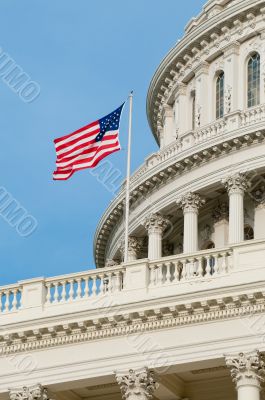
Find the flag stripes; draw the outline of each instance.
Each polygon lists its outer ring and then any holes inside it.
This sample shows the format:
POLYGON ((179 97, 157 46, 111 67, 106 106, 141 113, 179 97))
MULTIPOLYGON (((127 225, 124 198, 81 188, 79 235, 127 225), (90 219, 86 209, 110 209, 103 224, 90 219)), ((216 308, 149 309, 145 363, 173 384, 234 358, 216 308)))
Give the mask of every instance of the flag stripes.
POLYGON ((123 105, 112 113, 103 118, 81 128, 70 134, 54 140, 55 148, 57 157, 56 164, 57 169, 53 174, 53 180, 66 180, 72 176, 74 172, 87 168, 93 168, 105 157, 116 151, 120 150, 120 145, 118 136, 119 132, 119 127, 120 117, 123 105))

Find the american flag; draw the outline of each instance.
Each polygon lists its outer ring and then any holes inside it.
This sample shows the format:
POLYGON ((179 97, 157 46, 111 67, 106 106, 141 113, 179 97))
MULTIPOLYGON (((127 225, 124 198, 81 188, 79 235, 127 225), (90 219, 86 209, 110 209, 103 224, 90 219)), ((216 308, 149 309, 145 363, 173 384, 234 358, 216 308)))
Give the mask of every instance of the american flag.
POLYGON ((53 175, 53 180, 66 180, 72 176, 74 172, 87 168, 93 168, 105 157, 114 152, 120 150, 120 145, 118 136, 121 113, 124 105, 124 102, 121 106, 111 113, 104 117, 68 135, 58 138, 54 140, 57 158, 56 163, 57 168, 53 175))

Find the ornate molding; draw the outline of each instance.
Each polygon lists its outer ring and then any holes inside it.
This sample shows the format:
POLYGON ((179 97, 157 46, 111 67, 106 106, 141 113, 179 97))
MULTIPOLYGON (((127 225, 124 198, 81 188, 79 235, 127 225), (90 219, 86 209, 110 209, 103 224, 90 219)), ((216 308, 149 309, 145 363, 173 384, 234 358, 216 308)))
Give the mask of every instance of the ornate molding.
POLYGON ((130 400, 149 400, 153 398, 153 392, 158 388, 158 384, 154 372, 148 369, 149 368, 144 368, 144 370, 137 373, 133 370, 129 370, 129 374, 121 376, 116 373, 116 379, 119 386, 122 394, 122 398, 125 400, 129 399, 130 400))
POLYGON ((13 389, 9 389, 9 396, 10 400, 49 400, 49 398, 47 388, 45 388, 40 384, 39 384, 32 386, 13 389))
MULTIPOLYGON (((132 334, 154 331, 171 327, 182 326, 206 322, 256 315, 263 315, 265 311, 265 293, 257 292, 250 293, 243 293, 234 297, 218 297, 209 301, 196 302, 196 306, 194 308, 194 302, 186 303, 181 303, 170 307, 170 315, 167 310, 164 316, 165 308, 152 308, 144 311, 135 312, 133 316, 128 317, 128 313, 118 315, 117 319, 106 316, 104 324, 97 320, 87 320, 75 322, 63 326, 63 331, 61 325, 47 328, 35 329, 27 332, 27 335, 17 332, 11 333, 1 337, 0 346, 0 356, 54 347, 55 346, 62 346, 102 339, 104 340, 108 337, 117 337, 132 334)), ((15 398, 11 400, 19 400, 15 398)))
POLYGON ((238 173, 227 177, 222 180, 222 184, 224 185, 227 190, 229 195, 236 193, 243 194, 250 188, 250 184, 245 174, 243 173, 238 173))
POLYGON ((265 368, 264 356, 258 351, 250 353, 239 353, 238 355, 234 355, 226 356, 226 363, 228 368, 230 369, 233 380, 238 386, 243 383, 246 383, 246 381, 250 384, 251 379, 253 382, 253 384, 260 386, 260 382, 264 382, 265 368))
POLYGON ((182 208, 184 213, 187 212, 191 212, 198 213, 199 209, 206 203, 205 199, 201 198, 200 195, 195 193, 189 192, 177 200, 177 205, 182 208))
POLYGON ((158 213, 153 213, 148 217, 146 218, 143 224, 145 228, 148 232, 148 234, 157 233, 155 232, 162 233, 163 233, 168 226, 170 222, 167 218, 158 213))

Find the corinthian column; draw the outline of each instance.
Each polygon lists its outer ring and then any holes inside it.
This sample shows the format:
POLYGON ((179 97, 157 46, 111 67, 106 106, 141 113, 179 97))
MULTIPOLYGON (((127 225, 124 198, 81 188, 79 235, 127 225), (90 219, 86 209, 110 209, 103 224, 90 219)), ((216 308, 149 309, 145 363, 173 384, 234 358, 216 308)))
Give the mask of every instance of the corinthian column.
POLYGON ((49 400, 49 398, 47 388, 42 387, 39 383, 37 385, 26 387, 17 388, 13 389, 9 389, 9 396, 10 400, 49 400))
POLYGON ((122 394, 122 398, 125 400, 149 400, 153 398, 154 391, 158 388, 158 384, 155 377, 154 372, 149 370, 146 367, 144 370, 138 373, 132 370, 129 371, 128 375, 116 375, 116 379, 119 386, 122 394))
MULTIPOLYGON (((139 251, 141 250, 141 246, 142 244, 140 239, 136 237, 132 236, 130 236, 128 240, 128 262, 137 260, 139 251)), ((120 249, 122 256, 124 254, 125 244, 124 240, 121 244, 120 249)))
POLYGON ((245 175, 241 173, 237 173, 222 180, 223 185, 225 186, 228 192, 229 198, 229 243, 231 244, 240 242, 244 240, 244 197, 245 191, 249 188, 249 184, 247 180, 245 175))
POLYGON ((228 367, 231 371, 232 378, 236 385, 238 396, 238 400, 260 400, 261 382, 265 381, 263 377, 265 370, 264 365, 264 360, 262 355, 257 351, 251 353, 241 353, 237 355, 233 356, 226 356, 226 363, 228 367))
POLYGON ((153 260, 158 259, 162 257, 162 237, 163 233, 169 224, 169 220, 158 213, 153 213, 148 217, 144 220, 144 226, 148 232, 148 259, 153 260))
POLYGON ((205 200, 201 198, 198 194, 190 192, 180 198, 177 202, 178 206, 182 207, 184 216, 184 238, 183 249, 184 253, 189 253, 198 251, 198 213, 201 206, 205 204, 205 200))

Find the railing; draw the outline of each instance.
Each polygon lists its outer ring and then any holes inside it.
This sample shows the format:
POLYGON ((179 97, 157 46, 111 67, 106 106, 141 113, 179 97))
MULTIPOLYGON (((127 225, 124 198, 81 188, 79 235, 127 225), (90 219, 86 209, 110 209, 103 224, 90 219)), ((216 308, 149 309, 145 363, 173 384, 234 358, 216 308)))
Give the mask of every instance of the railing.
POLYGON ((254 107, 242 112, 240 115, 241 121, 241 125, 244 126, 261 122, 265 120, 265 105, 261 105, 254 107))
POLYGON ((152 156, 149 162, 149 158, 144 165, 138 169, 132 177, 132 183, 138 180, 148 170, 158 164, 171 158, 192 146, 203 143, 212 138, 224 135, 228 130, 229 121, 230 115, 234 118, 236 113, 238 120, 236 125, 229 129, 234 130, 253 124, 265 121, 265 104, 248 109, 244 111, 226 115, 221 119, 193 131, 187 132, 180 136, 176 141, 171 143, 152 156), (187 139, 188 137, 192 138, 188 142, 187 146, 187 139))
POLYGON ((212 288, 223 288, 230 285, 243 285, 264 281, 265 277, 264 261, 265 257, 265 239, 247 241, 224 248, 199 251, 192 254, 181 254, 150 261, 146 259, 132 261, 127 264, 96 270, 90 270, 83 272, 44 279, 40 278, 19 282, 18 284, 0 287, 0 324, 8 324, 31 319, 70 313, 101 310, 117 306, 126 306, 131 303, 157 298, 158 303, 163 296, 173 296, 185 292, 194 291, 193 282, 196 286, 196 291, 203 292, 212 288))
POLYGON ((114 269, 100 272, 96 271, 89 271, 86 273, 75 274, 75 276, 64 276, 57 278, 50 278, 45 280, 46 296, 45 304, 48 305, 83 300, 98 296, 115 293, 123 290, 124 274, 124 269, 120 267, 114 269))
POLYGON ((222 135, 226 132, 227 122, 225 118, 224 118, 217 121, 215 122, 202 128, 198 129, 194 132, 194 144, 197 144, 208 140, 213 137, 217 136, 222 135))
POLYGON ((20 286, 14 285, 10 285, 12 286, 4 287, 0 288, 0 313, 8 312, 12 312, 16 311, 20 308, 21 304, 21 297, 22 289, 20 286))
POLYGON ((231 269, 231 260, 232 250, 219 251, 217 250, 208 250, 206 254, 201 252, 194 255, 188 256, 182 255, 178 256, 172 260, 167 260, 163 262, 155 263, 149 265, 149 287, 159 286, 167 284, 177 284, 184 281, 206 278, 209 278, 225 274, 231 269))

